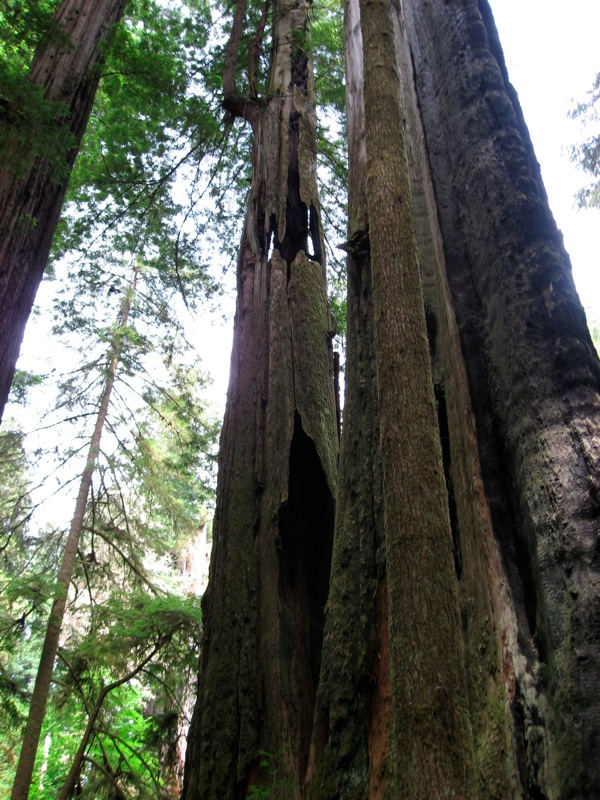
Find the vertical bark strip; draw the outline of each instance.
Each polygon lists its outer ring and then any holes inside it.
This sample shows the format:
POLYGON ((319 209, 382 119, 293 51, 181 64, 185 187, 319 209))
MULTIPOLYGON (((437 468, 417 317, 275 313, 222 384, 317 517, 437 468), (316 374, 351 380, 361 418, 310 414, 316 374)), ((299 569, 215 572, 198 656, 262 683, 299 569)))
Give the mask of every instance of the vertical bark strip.
POLYGON ((127 323, 135 291, 138 269, 136 268, 131 284, 124 299, 111 350, 107 374, 87 455, 85 467, 82 473, 74 510, 57 580, 54 600, 48 620, 26 726, 10 800, 27 800, 31 783, 37 749, 45 714, 64 615, 79 542, 81 537, 90 488, 100 448, 100 444, 120 360, 123 330, 127 323))
POLYGON ((308 1, 280 1, 273 4, 273 45, 266 97, 259 105, 226 96, 224 106, 252 123, 254 135, 252 186, 238 260, 238 295, 228 399, 220 451, 218 496, 209 584, 203 603, 204 635, 199 693, 189 737, 183 796, 188 800, 244 799, 253 785, 270 786, 274 797, 299 798, 305 773, 319 671, 333 532, 333 502, 338 445, 326 285, 316 180, 314 89, 308 42, 308 1))
POLYGON ((462 650, 457 586, 425 320, 424 305, 414 232, 393 26, 387 2, 349 3, 346 22, 350 180, 348 381, 333 569, 319 698, 308 781, 310 798, 475 797, 475 775, 462 650))
POLYGON ((456 577, 432 377, 419 266, 413 224, 399 80, 389 0, 361 0, 360 9, 363 44, 367 198, 373 284, 374 336, 379 408, 388 584, 395 780, 399 796, 413 798, 474 797, 473 747, 468 714, 456 577))
POLYGON ((477 445, 477 435, 466 370, 448 281, 444 249, 427 155, 424 132, 415 91, 415 77, 403 14, 397 7, 394 22, 404 104, 413 215, 425 301, 429 340, 452 528, 456 571, 459 578, 459 591, 469 697, 469 711, 475 745, 480 796, 497 800, 520 793, 528 797, 527 782, 522 779, 521 765, 524 755, 520 746, 521 732, 514 729, 517 706, 515 673, 519 674, 529 693, 533 691, 531 678, 524 673, 525 661, 518 642, 519 634, 514 605, 506 586, 507 580, 498 543, 491 524, 489 504, 485 494, 477 445))
POLYGON ((366 186, 364 112, 362 93, 362 41, 358 3, 347 3, 345 11, 345 45, 349 163, 349 238, 346 244, 348 280, 344 423, 341 445, 334 546, 322 664, 307 781, 307 797, 313 800, 385 797, 391 716, 389 677, 390 657, 387 605, 387 588, 381 459, 379 453, 379 421, 373 336, 373 307, 366 186))
POLYGON ((101 44, 111 27, 122 15, 126 0, 63 0, 54 17, 54 23, 71 39, 72 47, 41 45, 33 60, 29 76, 32 83, 42 86, 46 100, 64 103, 69 110, 69 118, 63 122, 74 136, 76 146, 67 158, 65 178, 57 179, 42 156, 35 159, 23 176, 17 176, 8 168, 0 171, 0 325, 0 421, 9 391, 25 328, 46 263, 64 199, 70 173, 88 121, 99 80, 98 66, 102 59, 101 44))

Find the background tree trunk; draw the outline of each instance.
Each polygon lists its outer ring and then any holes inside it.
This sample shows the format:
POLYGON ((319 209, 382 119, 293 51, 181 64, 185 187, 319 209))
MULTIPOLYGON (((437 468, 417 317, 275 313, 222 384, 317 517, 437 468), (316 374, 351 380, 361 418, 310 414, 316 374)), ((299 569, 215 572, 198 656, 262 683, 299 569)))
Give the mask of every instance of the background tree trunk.
POLYGON ((110 353, 107 374, 87 455, 85 467, 82 473, 73 515, 56 582, 55 595, 48 620, 26 726, 10 800, 27 800, 32 779, 36 755, 45 715, 52 677, 77 551, 83 528, 89 493, 99 453, 101 439, 104 428, 121 355, 123 333, 128 320, 135 292, 139 267, 137 267, 123 302, 110 353))
POLYGON ((299 798, 304 778, 320 667, 322 637, 330 571, 338 445, 323 246, 317 193, 313 75, 307 47, 309 4, 304 0, 273 5, 273 45, 266 99, 260 106, 225 97, 225 105, 251 122, 254 130, 253 175, 248 209, 238 260, 238 295, 229 391, 220 451, 218 496, 209 584, 203 603, 204 633, 199 694, 190 731, 183 796, 188 800, 244 799, 252 785, 268 784, 273 797, 299 798))
POLYGON ((45 100, 64 103, 70 112, 64 124, 74 136, 75 147, 68 155, 64 177, 58 179, 43 157, 36 157, 23 175, 17 175, 8 168, 0 171, 0 306, 2 313, 0 320, 0 421, 10 388, 25 328, 46 263, 64 199, 70 173, 89 118, 100 75, 98 67, 102 60, 101 44, 111 27, 122 15, 126 0, 63 0, 53 20, 73 44, 68 50, 64 45, 43 44, 33 59, 29 76, 32 83, 43 87, 45 100))

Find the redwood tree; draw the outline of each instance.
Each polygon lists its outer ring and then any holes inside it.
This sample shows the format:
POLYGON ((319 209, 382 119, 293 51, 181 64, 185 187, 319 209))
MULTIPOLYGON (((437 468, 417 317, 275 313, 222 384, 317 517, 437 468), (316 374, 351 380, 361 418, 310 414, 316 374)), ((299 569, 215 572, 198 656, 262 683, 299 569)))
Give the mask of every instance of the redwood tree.
MULTIPOLYGON (((511 87, 488 2, 463 1, 456 9, 437 1, 421 9, 415 2, 406 6, 407 38, 415 61, 416 84, 444 244, 448 288, 465 363, 478 440, 478 456, 493 540, 502 571, 494 569, 496 592, 506 592, 502 600, 491 592, 495 632, 482 643, 479 619, 469 627, 469 649, 473 661, 482 645, 500 661, 513 741, 517 742, 515 761, 519 782, 531 796, 592 797, 600 792, 600 768, 596 754, 600 736, 599 579, 600 453, 597 446, 600 420, 600 369, 573 282, 569 259, 551 213, 516 94, 511 87)), ((470 606, 481 591, 482 574, 473 568, 466 576, 465 604, 470 606)), ((473 689, 482 671, 471 664, 473 689)), ((463 405, 458 397, 453 400, 453 415, 463 405)), ((493 552, 479 544, 481 557, 493 552)))
MULTIPOLYGON (((569 260, 552 217, 516 95, 510 84, 489 6, 485 0, 389 3, 404 107, 411 198, 444 462, 464 644, 464 660, 476 774, 475 797, 588 798, 600 793, 597 744, 599 738, 598 519, 600 511, 598 438, 600 371, 572 279, 569 260)), ((380 534, 388 500, 385 488, 385 414, 381 402, 374 237, 385 209, 374 219, 369 201, 369 112, 362 113, 363 81, 367 105, 367 49, 376 45, 365 14, 351 2, 347 19, 349 134, 350 138, 349 337, 346 406, 331 587, 309 781, 310 798, 383 797, 407 746, 403 730, 415 707, 398 697, 392 670, 410 666, 415 688, 432 663, 414 668, 414 657, 425 649, 411 621, 395 619, 388 597, 392 554, 380 534), (393 653, 399 626, 417 634, 408 652, 393 653), (365 68, 361 66, 361 29, 364 40, 365 68)), ((425 721, 437 692, 441 702, 434 723, 442 721, 454 687, 443 681, 420 697, 419 713, 425 721)), ((431 775, 413 770, 397 796, 420 797, 431 775)), ((436 583, 421 583, 413 603, 425 607, 434 599, 436 583)), ((451 796, 442 782, 422 796, 451 796)), ((451 754, 454 743, 441 735, 435 746, 451 754)), ((454 796, 474 796, 467 780, 454 796)), ((427 576, 427 559, 412 567, 421 576, 427 576)), ((424 639, 438 621, 430 618, 423 629, 424 639)), ((405 198, 407 189, 397 182, 398 195, 405 198)), ((411 437, 419 421, 406 428, 411 437)))
MULTIPOLYGON (((317 243, 309 260, 306 245, 315 196, 303 190, 302 116, 284 111, 302 99, 306 48, 290 46, 291 60, 284 61, 276 21, 271 77, 265 101, 256 104, 251 88, 243 99, 225 82, 229 110, 243 115, 254 127, 253 183, 238 267, 239 296, 228 410, 223 440, 215 545, 208 596, 200 695, 190 738, 186 798, 246 798, 261 779, 261 750, 277 796, 332 800, 403 798, 580 798, 600 795, 600 707, 600 618, 598 521, 600 517, 600 367, 572 279, 570 263, 550 210, 518 100, 510 82, 487 0, 349 1, 346 28, 349 151, 348 340, 346 399, 330 586, 327 581, 333 477, 331 434, 314 425, 331 384, 326 361, 300 349, 314 305, 295 302, 295 288, 320 256, 317 243), (306 747, 313 709, 311 750, 306 747)), ((300 20, 303 5, 274 7, 274 20, 300 20)), ((245 9, 240 3, 228 54, 237 52, 245 9)), ((322 302, 320 330, 327 328, 322 302)))
MULTIPOLYGON (((57 105, 56 127, 72 135, 71 146, 63 165, 43 156, 25 152, 25 165, 17 158, 18 144, 14 144, 14 161, 9 157, 0 172, 0 305, 2 312, 0 323, 0 420, 4 410, 25 328, 46 263, 64 199, 70 173, 89 118, 100 75, 99 66, 102 60, 102 43, 111 27, 122 15, 126 0, 62 0, 52 21, 52 34, 42 40, 32 61, 28 78, 32 85, 43 89, 44 101, 57 105)), ((5 110, 7 118, 19 116, 19 109, 11 107, 10 102, 5 110)))
POLYGON ((184 795, 187 800, 241 798, 268 782, 276 796, 299 798, 306 768, 319 673, 332 544, 338 437, 333 387, 331 341, 319 201, 317 195, 313 68, 310 59, 309 3, 305 0, 279 1, 264 6, 253 31, 245 35, 251 42, 246 87, 236 84, 236 69, 247 10, 244 0, 239 0, 226 56, 224 77, 225 109, 253 126, 252 179, 237 268, 238 295, 229 391, 220 452, 218 493, 209 584, 203 603, 204 634, 199 695, 189 736, 184 795), (269 10, 272 18, 270 64, 263 97, 257 96, 259 55, 269 10))

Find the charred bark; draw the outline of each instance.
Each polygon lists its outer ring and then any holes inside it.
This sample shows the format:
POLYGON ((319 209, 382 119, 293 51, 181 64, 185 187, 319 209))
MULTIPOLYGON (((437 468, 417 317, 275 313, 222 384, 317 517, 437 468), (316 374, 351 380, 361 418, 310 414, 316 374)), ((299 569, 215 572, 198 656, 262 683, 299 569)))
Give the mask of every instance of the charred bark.
POLYGON ((467 653, 471 715, 477 749, 481 796, 489 797, 517 796, 558 798, 594 796, 600 792, 596 747, 600 717, 598 705, 598 568, 599 474, 598 470, 599 368, 573 282, 569 260, 549 209, 538 166, 514 89, 510 86, 491 12, 486 1, 420 3, 403 2, 408 44, 402 41, 403 14, 397 10, 399 53, 404 53, 404 95, 416 92, 412 140, 423 165, 413 181, 413 202, 428 210, 430 244, 420 248, 422 267, 432 275, 437 295, 430 301, 438 330, 438 355, 449 423, 451 473, 457 508, 457 533, 461 551, 461 598, 467 653), (435 258, 423 257, 426 248, 435 258))
POLYGON ((63 103, 68 110, 68 117, 61 123, 74 135, 75 147, 67 156, 63 176, 59 179, 42 156, 36 158, 21 176, 7 168, 0 171, 0 305, 2 312, 0 319, 0 420, 7 399, 26 324, 42 277, 65 196, 69 176, 89 118, 100 75, 98 67, 102 60, 101 44, 111 27, 122 15, 126 0, 63 0, 54 18, 57 29, 63 32, 72 46, 47 44, 41 45, 33 60, 29 76, 32 83, 43 87, 45 100, 63 103))
POLYGON ((305 774, 320 667, 325 607, 328 590, 333 530, 333 504, 338 444, 325 272, 319 257, 323 251, 316 183, 315 123, 312 69, 304 43, 308 33, 308 2, 297 0, 273 5, 273 47, 266 100, 252 105, 251 120, 254 133, 253 174, 247 215, 238 260, 238 296, 228 398, 219 463, 219 484, 209 585, 203 602, 204 634, 199 694, 190 731, 183 796, 188 800, 243 799, 256 784, 270 784, 274 797, 299 798, 305 774))

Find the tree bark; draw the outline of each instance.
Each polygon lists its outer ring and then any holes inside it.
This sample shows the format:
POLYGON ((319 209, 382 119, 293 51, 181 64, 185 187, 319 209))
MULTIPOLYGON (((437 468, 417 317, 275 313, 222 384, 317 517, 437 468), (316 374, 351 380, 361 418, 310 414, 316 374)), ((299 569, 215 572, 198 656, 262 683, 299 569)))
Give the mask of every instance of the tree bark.
MULTIPOLYGON (((563 800, 600 795, 599 731, 600 632, 598 520, 600 516, 600 369, 573 284, 569 260, 553 220, 518 101, 509 81, 487 0, 366 1, 348 4, 346 40, 350 166, 347 388, 331 581, 306 782, 309 800, 465 797, 563 800)), ((280 472, 281 454, 265 445, 273 428, 271 392, 285 383, 281 371, 264 367, 244 336, 266 341, 269 322, 254 311, 256 293, 274 307, 278 240, 266 284, 247 230, 240 257, 240 293, 229 407, 237 412, 226 421, 222 474, 219 538, 213 564, 205 659, 204 686, 193 727, 192 758, 207 764, 189 769, 190 798, 245 797, 258 772, 253 756, 268 741, 287 747, 276 700, 290 663, 290 649, 281 646, 288 594, 282 589, 280 552, 265 549, 265 519, 288 522, 279 504, 266 500, 280 472), (278 665, 269 673, 259 656, 270 642, 278 665), (265 589, 279 580, 278 615, 265 589), (251 419, 263 438, 249 437, 240 419, 251 419), (226 618, 229 640, 217 635, 215 621, 226 618), (211 661, 229 676, 219 682, 211 678, 211 661), (244 528, 245 538, 224 535, 244 528), (259 661, 258 687, 251 663, 259 661), (265 688, 264 674, 276 678, 265 688)), ((253 187, 251 209, 267 209, 254 240, 264 243, 265 220, 281 220, 260 198, 260 180, 253 187)), ((281 497, 296 514, 291 497, 295 432, 283 453, 290 456, 281 497)), ((302 757, 290 793, 278 783, 283 796, 298 797, 302 757)), ((280 364, 282 351, 278 348, 269 363, 280 364)), ((296 647, 297 663, 308 656, 296 647)))
POLYGON ((362 78, 362 42, 358 2, 346 4, 345 25, 346 87, 349 155, 348 172, 349 232, 347 268, 348 274, 344 423, 341 445, 333 557, 321 671, 307 779, 307 797, 311 800, 332 800, 352 798, 385 798, 388 786, 391 713, 390 658, 382 464, 379 451, 380 431, 374 345, 374 323, 366 182, 366 160, 362 78))
MULTIPOLYGON (((468 420, 469 408, 459 408, 465 385, 452 358, 444 385, 454 384, 457 392, 448 407, 453 441, 452 471, 463 484, 462 509, 476 508, 486 539, 479 542, 468 533, 468 517, 459 525, 465 567, 463 610, 471 609, 467 629, 472 719, 494 710, 480 706, 484 694, 481 676, 503 688, 520 793, 533 797, 593 797, 600 793, 600 767, 596 753, 600 734, 599 583, 600 555, 596 533, 600 511, 598 435, 600 370, 573 282, 569 260, 553 219, 518 100, 510 84, 489 5, 485 0, 464 0, 450 5, 439 0, 424 5, 411 1, 404 4, 408 38, 444 249, 447 292, 440 300, 441 314, 447 317, 450 304, 464 361, 473 421, 468 420), (471 463, 479 462, 479 477, 469 487, 460 475, 472 430, 477 433, 477 453, 471 444, 471 463), (492 577, 487 604, 491 601, 493 625, 477 627, 487 614, 480 587, 486 579, 474 560, 475 555, 492 577), (477 652, 486 652, 486 673, 477 652), (480 499, 473 504, 473 484, 480 499)), ((482 746, 479 759, 481 776, 490 783, 490 764, 482 746)), ((456 344, 446 341, 445 348, 456 352, 456 344)))
MULTIPOLYGON (((375 363, 375 395, 370 400, 377 422, 358 426, 369 449, 373 447, 372 430, 379 430, 371 463, 380 464, 380 495, 359 490, 366 477, 362 469, 343 460, 339 486, 347 492, 346 480, 354 482, 354 496, 379 512, 359 527, 354 519, 338 519, 335 566, 341 569, 332 575, 331 598, 337 597, 336 580, 345 586, 349 569, 337 560, 339 546, 346 548, 350 539, 377 541, 372 525, 383 518, 385 537, 385 580, 381 576, 382 558, 379 544, 379 577, 373 581, 373 595, 361 630, 348 631, 357 652, 368 656, 356 664, 364 698, 351 704, 367 710, 355 732, 354 751, 345 752, 351 738, 336 725, 345 694, 353 690, 357 675, 346 669, 351 685, 338 686, 344 659, 343 642, 336 641, 339 622, 330 603, 321 698, 326 692, 325 670, 332 670, 328 689, 335 708, 319 711, 323 720, 328 719, 329 755, 308 779, 315 783, 314 797, 383 797, 390 793, 404 798, 475 797, 475 771, 463 660, 457 584, 437 417, 434 402, 429 349, 408 178, 399 77, 390 6, 384 1, 350 4, 348 34, 356 40, 348 49, 349 127, 351 139, 351 201, 349 313, 363 306, 363 333, 371 337, 371 346, 362 345, 362 353, 375 363), (324 794, 319 784, 330 783, 324 794), (363 297, 357 302, 357 283, 363 297), (360 14, 360 36, 355 28, 360 14), (364 106, 364 132, 360 129, 364 106)), ((365 408, 353 398, 357 389, 349 383, 344 438, 351 424, 350 415, 365 408)), ((356 562, 373 547, 369 544, 356 547, 356 562)), ((367 562, 371 575, 378 576, 372 554, 367 562)), ((343 617, 347 588, 336 611, 343 617)), ((314 750, 317 760, 324 745, 316 740, 314 750)), ((362 354, 349 347, 348 360, 362 354)))
POLYGON ((126 0, 63 0, 54 17, 54 23, 71 39, 72 47, 67 49, 62 45, 41 45, 32 62, 29 77, 32 83, 42 86, 46 100, 64 103, 69 110, 68 118, 63 123, 73 135, 76 145, 67 157, 65 176, 58 180, 43 157, 37 157, 23 175, 16 175, 8 167, 0 172, 0 306, 2 310, 0 321, 0 421, 10 388, 25 328, 46 263, 64 199, 70 174, 89 118, 100 75, 98 68, 102 60, 101 44, 113 24, 121 17, 126 0))
POLYGON ((45 714, 68 594, 86 511, 90 487, 99 452, 102 433, 105 425, 120 358, 123 329, 127 323, 135 291, 138 271, 136 267, 131 284, 124 299, 110 355, 107 375, 87 455, 86 462, 81 478, 74 511, 56 583, 55 595, 47 626, 20 754, 10 800, 27 800, 31 783, 38 745, 45 714))
POLYGON ((253 785, 269 785, 274 797, 300 798, 308 754, 320 661, 333 532, 333 502, 338 445, 323 247, 317 190, 313 75, 307 47, 309 3, 303 0, 273 4, 273 45, 266 98, 257 104, 226 96, 224 106, 253 123, 253 174, 248 208, 238 260, 238 295, 228 400, 220 451, 218 496, 209 584, 203 603, 204 634, 199 693, 190 732, 183 795, 188 800, 244 799, 253 785))
MULTIPOLYGON (((391 4, 404 112, 413 221, 418 252, 459 591, 470 724, 473 733, 476 784, 466 785, 456 796, 551 798, 594 797, 600 793, 598 759, 598 567, 597 521, 600 516, 598 482, 599 369, 572 280, 569 261, 552 217, 516 94, 510 85, 488 3, 474 0, 420 2, 407 0, 391 4)), ((380 341, 377 337, 374 229, 381 230, 386 205, 374 217, 368 201, 368 111, 362 112, 361 35, 372 42, 373 32, 349 3, 346 29, 350 196, 347 382, 332 579, 308 783, 310 800, 382 798, 392 793, 391 755, 401 742, 405 715, 394 699, 394 671, 412 658, 416 648, 393 653, 394 617, 388 607, 392 571, 389 545, 386 559, 380 533, 386 502, 383 436, 380 341)), ((397 796, 419 797, 421 778, 407 770, 397 796)), ((415 588, 415 604, 429 602, 429 586, 415 588)), ((376 150, 387 172, 385 141, 376 150)), ((431 787, 425 796, 443 797, 443 787, 431 787)), ((393 294, 391 278, 385 284, 388 304, 393 294)), ((406 186, 395 180, 399 195, 406 196, 406 186)), ((442 734, 436 746, 448 746, 442 734)))

